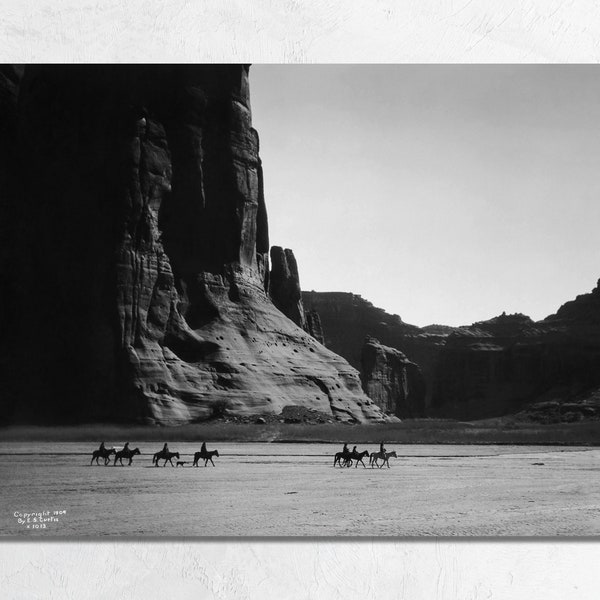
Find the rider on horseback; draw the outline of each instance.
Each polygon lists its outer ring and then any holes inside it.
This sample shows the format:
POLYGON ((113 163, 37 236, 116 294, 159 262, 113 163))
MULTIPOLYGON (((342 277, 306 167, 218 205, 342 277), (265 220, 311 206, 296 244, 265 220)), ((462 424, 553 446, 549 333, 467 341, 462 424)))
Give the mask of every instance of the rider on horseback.
POLYGON ((207 454, 207 449, 206 444, 207 443, 203 442, 201 447, 201 451, 202 455, 203 455, 207 454))
POLYGON ((380 453, 385 456, 386 451, 384 447, 384 443, 383 440, 380 444, 380 453))
POLYGON ((129 451, 129 442, 126 442, 123 448, 123 451, 129 451))
POLYGON ((165 441, 164 447, 163 445, 162 453, 166 453, 169 452, 168 445, 165 441))
POLYGON ((348 443, 344 443, 344 445, 342 451, 342 452, 344 456, 348 454, 349 454, 349 450, 347 444, 348 443))
POLYGON ((350 453, 347 454, 345 459, 346 461, 346 465, 349 466, 351 465, 352 459, 354 459, 357 455, 358 454, 357 450, 357 446, 355 445, 350 453))
POLYGON ((106 451, 105 445, 104 441, 102 441, 99 448, 99 451, 103 453, 104 452, 106 451))

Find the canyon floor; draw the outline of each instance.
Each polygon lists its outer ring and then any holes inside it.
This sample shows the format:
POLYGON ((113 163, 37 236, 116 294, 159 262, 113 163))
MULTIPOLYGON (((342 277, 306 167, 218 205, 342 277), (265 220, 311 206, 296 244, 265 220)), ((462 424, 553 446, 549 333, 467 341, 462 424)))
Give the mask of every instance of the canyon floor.
POLYGON ((266 443, 230 443, 208 444, 220 451, 215 466, 191 468, 192 455, 201 445, 195 442, 169 443, 171 451, 179 451, 185 467, 152 467, 151 457, 163 444, 129 438, 131 448, 141 448, 131 467, 90 466, 91 451, 98 445, 94 442, 0 442, 0 478, 2 482, 0 535, 22 537, 83 537, 283 536, 600 536, 600 448, 549 446, 473 445, 386 445, 399 456, 390 460, 391 468, 333 468, 333 456, 340 444, 266 443), (43 522, 27 522, 26 513, 42 513, 43 522))

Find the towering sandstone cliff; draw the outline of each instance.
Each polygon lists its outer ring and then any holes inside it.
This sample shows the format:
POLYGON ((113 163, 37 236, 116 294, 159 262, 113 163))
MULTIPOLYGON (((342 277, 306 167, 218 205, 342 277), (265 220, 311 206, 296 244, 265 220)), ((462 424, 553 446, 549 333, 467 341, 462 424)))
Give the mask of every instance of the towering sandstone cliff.
POLYGON ((16 275, 7 299, 12 330, 2 347, 2 365, 11 386, 2 411, 20 420, 79 422, 90 419, 122 419, 168 424, 191 422, 210 417, 215 406, 224 402, 234 414, 279 413, 285 405, 300 404, 348 421, 382 420, 382 413, 363 393, 357 372, 343 359, 327 349, 278 310, 268 297, 269 245, 258 137, 251 124, 247 66, 28 66, 24 72, 10 72, 1 80, 3 123, 17 123, 0 142, 3 155, 12 157, 0 174, 8 190, 3 207, 17 236, 2 260, 16 275))

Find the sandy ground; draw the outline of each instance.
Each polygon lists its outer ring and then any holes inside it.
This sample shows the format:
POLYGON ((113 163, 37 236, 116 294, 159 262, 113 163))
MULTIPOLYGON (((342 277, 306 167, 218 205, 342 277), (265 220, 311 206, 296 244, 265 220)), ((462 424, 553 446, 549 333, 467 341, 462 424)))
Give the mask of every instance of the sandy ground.
POLYGON ((0 534, 11 536, 395 536, 508 536, 600 535, 600 448, 584 448, 505 446, 390 446, 400 457, 391 460, 391 469, 333 468, 333 455, 340 445, 235 443, 216 444, 221 456, 215 459, 216 467, 191 467, 192 453, 200 448, 198 444, 169 444, 172 451, 180 451, 182 460, 188 461, 185 467, 152 467, 150 456, 161 448, 161 444, 130 441, 131 448, 140 447, 143 455, 135 457, 132 467, 89 466, 93 443, 0 443, 1 517, 0 534), (45 523, 18 523, 23 514, 43 512, 45 523))

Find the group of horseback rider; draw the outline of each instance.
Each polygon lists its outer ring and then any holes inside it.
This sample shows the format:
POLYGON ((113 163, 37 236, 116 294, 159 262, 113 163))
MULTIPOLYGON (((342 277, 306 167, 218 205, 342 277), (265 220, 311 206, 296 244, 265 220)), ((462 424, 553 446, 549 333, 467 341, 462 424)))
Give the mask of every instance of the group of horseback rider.
MULTIPOLYGON (((388 457, 393 456, 397 456, 395 452, 387 453, 383 441, 380 444, 379 453, 373 453, 371 456, 368 451, 358 452, 355 445, 351 452, 345 442, 341 452, 337 453, 334 458, 334 466, 351 466, 353 460, 356 462, 355 467, 359 462, 364 466, 363 457, 371 457, 370 466, 378 465, 377 460, 383 459, 384 463, 389 467, 388 457)), ((133 456, 140 453, 139 447, 132 451, 129 448, 129 442, 126 442, 123 448, 117 452, 115 448, 106 449, 104 441, 100 443, 99 449, 93 452, 91 465, 95 459, 97 465, 99 458, 103 458, 106 466, 111 454, 115 454, 115 458, 114 465, 119 460, 122 466, 122 458, 129 459, 129 465, 131 465, 133 456)), ((165 442, 162 450, 153 455, 153 464, 158 465, 158 459, 161 458, 165 461, 163 465, 164 467, 168 461, 173 467, 172 458, 180 459, 179 452, 170 452, 167 443, 165 442)), ((214 450, 209 452, 206 447, 206 443, 202 442, 201 451, 194 454, 194 459, 193 466, 198 466, 198 462, 200 458, 205 459, 205 467, 209 460, 214 467, 213 456, 219 456, 218 451, 214 450)), ((178 465, 184 466, 186 461, 178 461, 178 465)))
MULTIPOLYGON (((99 451, 102 452, 106 452, 105 443, 104 441, 100 443, 99 451)), ((165 453, 169 452, 168 445, 166 441, 161 452, 165 453)), ((207 451, 206 444, 204 441, 201 448, 201 452, 206 453, 207 451)), ((129 442, 126 442, 123 448, 123 450, 129 450, 129 442)))
POLYGON ((351 452, 345 442, 342 451, 335 454, 333 466, 349 467, 354 463, 357 468, 359 463, 366 467, 363 460, 366 456, 370 458, 369 464, 373 467, 377 466, 380 468, 385 465, 389 468, 389 458, 392 456, 397 457, 395 450, 388 453, 385 448, 383 440, 380 444, 379 452, 374 452, 370 454, 368 451, 358 452, 355 445, 351 452), (381 465, 377 462, 380 460, 384 461, 381 465))
MULTIPOLYGON (((347 442, 346 444, 345 442, 343 447, 342 452, 344 456, 348 455, 357 451, 357 446, 354 446, 352 452, 348 449, 347 442)), ((384 445, 384 441, 380 442, 380 453, 385 453, 386 451, 384 445)))
POLYGON ((114 454, 114 465, 117 465, 117 459, 122 466, 123 464, 123 459, 129 460, 129 465, 131 465, 134 456, 140 454, 139 447, 132 450, 129 447, 129 442, 125 443, 124 447, 117 451, 117 448, 106 448, 104 442, 101 442, 99 448, 92 453, 92 459, 90 464, 93 464, 94 460, 99 465, 99 459, 103 459, 105 466, 109 463, 110 456, 114 454))
MULTIPOLYGON (((141 453, 137 447, 134 451, 129 449, 129 442, 126 442, 123 448, 117 452, 115 448, 106 449, 104 440, 102 441, 98 450, 94 451, 92 455, 92 464, 95 459, 98 465, 98 459, 102 457, 107 465, 111 454, 115 454, 115 465, 118 458, 122 465, 122 458, 129 459, 129 465, 131 465, 133 456, 141 453)), ((194 458, 194 466, 197 466, 198 460, 201 458, 205 459, 205 467, 209 459, 214 467, 213 456, 219 456, 217 451, 208 451, 205 443, 203 441, 200 452, 195 453, 194 458)), ((169 462, 173 467, 172 458, 180 458, 179 453, 173 453, 169 451, 168 444, 165 442, 162 450, 154 455, 153 463, 158 467, 158 458, 162 458, 169 462)), ((184 466, 185 462, 178 462, 178 465, 184 466)))
MULTIPOLYGON (((99 452, 103 452, 102 453, 106 452, 105 444, 104 441, 100 443, 99 452)), ((128 451, 129 449, 129 442, 126 442, 124 445, 123 450, 128 451)), ((166 443, 165 446, 166 448, 166 443)))

